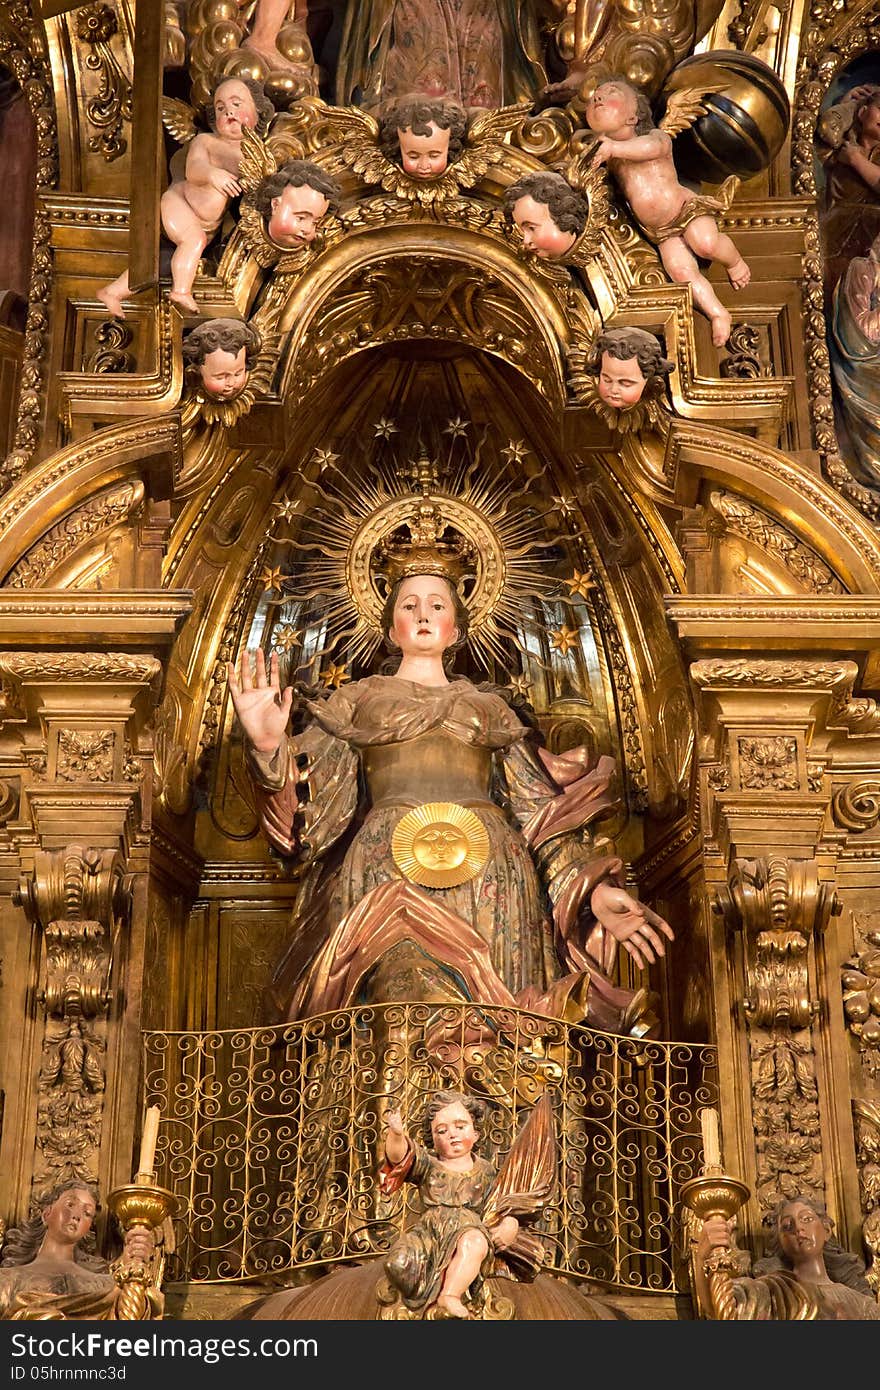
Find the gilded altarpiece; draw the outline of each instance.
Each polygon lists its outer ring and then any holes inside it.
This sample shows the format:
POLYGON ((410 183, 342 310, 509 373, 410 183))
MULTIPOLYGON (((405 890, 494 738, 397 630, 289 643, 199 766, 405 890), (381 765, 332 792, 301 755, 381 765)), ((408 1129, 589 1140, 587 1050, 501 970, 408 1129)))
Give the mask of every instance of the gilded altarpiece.
MULTIPOLYGON (((846 267, 826 213, 828 111, 869 74, 880 12, 873 5, 669 4, 663 42, 645 6, 614 6, 602 31, 588 33, 581 4, 535 26, 535 90, 470 114, 461 152, 434 181, 409 177, 383 146, 367 101, 337 104, 320 15, 286 17, 271 64, 247 47, 249 6, 215 52, 206 4, 21 4, 0 13, 0 69, 29 131, 34 220, 0 331, 8 450, 0 468, 0 947, 2 958, 0 1218, 17 1225, 60 1180, 120 1191, 132 1181, 146 1104, 162 1109, 154 1179, 177 1197, 176 1244, 165 1259, 165 1317, 234 1316, 267 1288, 307 1286, 319 1306, 323 1275, 386 1255, 412 1208, 375 1187, 388 1099, 416 1111, 430 1088, 454 1084, 492 1102, 492 1155, 506 1154, 543 1095, 556 1107, 562 1176, 543 1214, 547 1278, 593 1294, 551 1316, 688 1319, 705 1314, 691 1288, 685 1184, 709 1164, 699 1111, 719 1111, 725 1172, 746 1185, 738 1242, 758 1252, 778 1202, 803 1196, 824 1204, 877 1294, 880 1262, 880 551, 877 488, 836 374, 833 296, 846 267), (393 548, 408 525, 410 543, 464 536, 485 603, 456 673, 504 697, 557 768, 579 748, 616 766, 602 817, 578 825, 579 852, 622 861, 621 886, 671 925, 665 956, 609 963, 608 988, 638 1002, 615 1028, 506 997, 449 1000, 441 1048, 434 998, 364 999, 288 1019, 273 987, 310 883, 307 855, 269 849, 252 757, 230 701, 227 666, 259 648, 303 701, 327 708, 382 667, 371 557, 393 548), (689 71, 703 102, 723 80, 752 123, 771 129, 767 92, 791 93, 791 119, 718 217, 752 269, 737 291, 716 262, 705 271, 733 326, 719 347, 687 283, 674 283, 613 182, 591 158, 588 96, 604 74, 641 75, 653 102, 689 71), (170 155, 204 126, 196 109, 220 79, 259 76, 276 107, 267 131, 245 133, 236 195, 198 261, 192 314, 174 291, 159 210, 170 155), (583 208, 573 246, 556 258, 530 253, 504 196, 520 179, 564 176, 583 208), (594 345, 612 328, 641 329, 662 351, 666 374, 630 413, 603 402, 594 345), (308 244, 274 241, 259 190, 292 160, 336 187, 308 244), (225 398, 207 389, 190 336, 198 320, 249 326, 246 385, 225 398), (118 317, 98 294, 127 271, 129 292, 118 317), (538 97, 569 68, 580 76, 555 103, 538 97)), ((318 771, 299 774, 301 842, 321 813, 318 771)), ((351 1317, 380 1315, 352 1284, 351 1317)), ((516 1299, 515 1317, 552 1315, 516 1299)))

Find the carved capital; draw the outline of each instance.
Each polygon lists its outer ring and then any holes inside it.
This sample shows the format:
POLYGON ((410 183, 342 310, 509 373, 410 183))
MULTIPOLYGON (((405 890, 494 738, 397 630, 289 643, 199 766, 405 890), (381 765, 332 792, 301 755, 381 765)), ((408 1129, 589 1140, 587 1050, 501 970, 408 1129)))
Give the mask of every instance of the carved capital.
POLYGON ((842 908, 833 886, 819 880, 817 866, 813 860, 791 860, 776 855, 748 861, 735 861, 728 876, 728 886, 717 895, 715 906, 729 928, 744 931, 749 937, 756 938, 763 933, 796 933, 808 941, 815 932, 824 931, 832 915, 838 914, 842 908))

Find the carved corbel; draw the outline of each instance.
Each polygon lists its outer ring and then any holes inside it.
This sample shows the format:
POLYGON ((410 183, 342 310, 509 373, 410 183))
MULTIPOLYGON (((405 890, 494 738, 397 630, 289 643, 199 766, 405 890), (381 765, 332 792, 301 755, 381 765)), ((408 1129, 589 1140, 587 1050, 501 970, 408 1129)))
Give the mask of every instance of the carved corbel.
POLYGON ((757 1193, 762 1210, 769 1212, 782 1197, 804 1194, 821 1198, 824 1188, 817 1066, 810 1030, 819 1006, 810 991, 810 946, 815 933, 822 932, 841 908, 833 887, 819 879, 816 861, 771 856, 733 863, 727 887, 718 893, 715 906, 728 928, 742 933, 745 985, 741 1006, 748 1031, 753 1122, 756 1137, 757 1193))
POLYGON ((33 873, 25 876, 12 899, 43 932, 43 958, 36 998, 45 1015, 37 1093, 36 1152, 33 1186, 35 1198, 71 1177, 90 1183, 97 1182, 106 1078, 107 1017, 112 997, 110 992, 111 952, 115 927, 127 909, 129 894, 122 858, 117 852, 72 845, 63 850, 37 852, 33 873))

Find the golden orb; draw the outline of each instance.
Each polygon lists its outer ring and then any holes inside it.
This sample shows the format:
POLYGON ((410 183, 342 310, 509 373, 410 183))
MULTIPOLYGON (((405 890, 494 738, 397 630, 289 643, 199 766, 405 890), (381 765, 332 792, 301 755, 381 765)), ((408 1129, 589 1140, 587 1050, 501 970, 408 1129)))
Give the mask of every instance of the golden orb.
POLYGON ((207 4, 202 5, 200 18, 204 27, 228 22, 233 24, 240 36, 241 34, 241 25, 239 21, 239 6, 236 0, 207 0, 207 4))
POLYGON ((269 74, 268 64, 257 54, 251 50, 236 48, 235 51, 227 53, 215 66, 215 70, 218 74, 218 78, 227 77, 249 78, 258 82, 265 84, 269 74))

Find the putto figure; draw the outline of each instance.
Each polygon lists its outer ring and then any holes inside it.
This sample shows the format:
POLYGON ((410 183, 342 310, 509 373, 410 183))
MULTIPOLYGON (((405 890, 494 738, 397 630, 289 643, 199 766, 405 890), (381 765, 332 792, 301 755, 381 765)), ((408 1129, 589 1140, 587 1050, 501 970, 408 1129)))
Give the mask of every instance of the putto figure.
POLYGON ((660 425, 666 378, 674 369, 675 363, 664 356, 662 344, 653 334, 637 327, 616 327, 603 331, 591 345, 575 344, 569 351, 570 386, 579 404, 588 406, 614 430, 634 433, 660 425))
MULTIPOLYGON (((176 247, 171 259, 172 286, 169 298, 191 314, 199 311, 191 290, 202 254, 221 223, 231 200, 242 191, 239 180, 243 133, 247 128, 263 133, 276 112, 259 84, 248 79, 232 78, 220 82, 214 91, 208 113, 212 131, 196 133, 194 127, 187 146, 171 159, 171 182, 160 203, 163 230, 176 247)), ((115 317, 123 317, 123 302, 129 293, 128 270, 96 294, 115 317)))
POLYGON ((380 145, 388 158, 401 165, 405 173, 417 179, 434 179, 444 174, 449 164, 462 154, 467 127, 467 115, 458 102, 415 97, 397 102, 383 118, 380 129, 380 145))
MULTIPOLYGON (((98 1204, 95 1189, 74 1178, 46 1194, 38 1216, 7 1233, 0 1262, 0 1320, 114 1319, 119 1287, 108 1262, 82 1248, 90 1232, 98 1204)), ((156 1247, 152 1233, 139 1226, 127 1231, 119 1266, 150 1265, 156 1247)), ((163 1298, 158 1288, 150 1289, 148 1301, 150 1317, 161 1317, 163 1298)))
POLYGON ((255 328, 239 319, 219 318, 200 324, 185 336, 182 347, 183 361, 199 379, 205 394, 215 400, 228 401, 240 395, 247 385, 249 374, 262 348, 262 337, 255 328))
POLYGON ((673 162, 671 135, 688 125, 702 109, 699 99, 687 92, 679 102, 671 101, 662 125, 656 126, 648 100, 625 80, 615 78, 599 85, 586 105, 586 119, 590 129, 602 137, 592 159, 596 165, 606 163, 646 237, 657 245, 664 268, 675 283, 690 284, 695 304, 710 319, 713 343, 719 348, 728 340, 732 318, 699 268, 697 257, 718 261, 726 267, 731 286, 742 290, 750 280, 750 270, 730 237, 720 231, 715 217, 728 209, 738 182, 734 176, 726 180, 716 197, 697 195, 680 183, 673 162))
POLYGON ((323 218, 339 206, 340 187, 318 164, 296 158, 285 163, 275 172, 262 179, 250 196, 249 202, 265 220, 268 236, 276 245, 288 250, 297 250, 314 242, 323 218))
POLYGON ((585 229, 589 210, 586 198, 569 184, 561 174, 547 171, 526 175, 506 190, 504 197, 505 217, 520 229, 526 249, 543 259, 557 259, 569 252, 585 229))
POLYGON ((541 1239, 525 1228, 552 1198, 556 1181, 556 1149, 551 1105, 547 1093, 532 1111, 501 1170, 474 1152, 487 1109, 481 1100, 452 1090, 432 1093, 422 1123, 422 1145, 407 1134, 399 1110, 386 1111, 385 1162, 379 1176, 383 1193, 390 1196, 405 1180, 418 1186, 422 1209, 420 1220, 400 1237, 384 1263, 389 1282, 410 1312, 469 1320, 480 1305, 483 1281, 494 1273, 499 1262, 504 1272, 531 1281, 539 1271, 545 1252, 541 1239))

